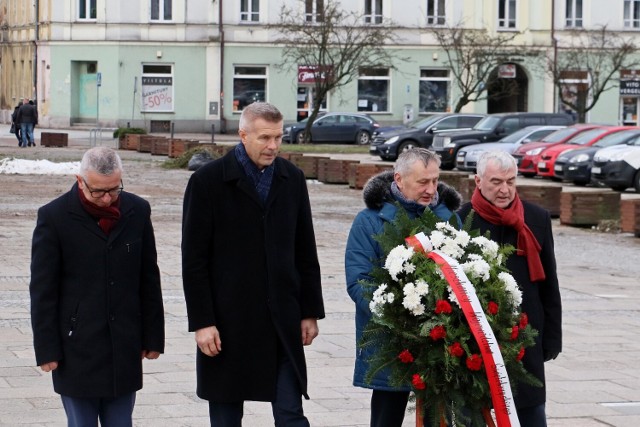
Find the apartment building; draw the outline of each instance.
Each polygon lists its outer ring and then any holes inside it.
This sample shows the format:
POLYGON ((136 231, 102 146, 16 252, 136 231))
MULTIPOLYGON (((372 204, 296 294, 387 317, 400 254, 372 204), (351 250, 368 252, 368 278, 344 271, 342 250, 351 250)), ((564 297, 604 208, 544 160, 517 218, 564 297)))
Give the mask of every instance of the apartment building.
MULTIPOLYGON (((304 64, 292 64, 281 68, 282 46, 275 45, 276 32, 267 26, 279 23, 282 5, 300 8, 312 20, 328 0, 143 0, 137 3, 123 0, 0 0, 0 105, 5 121, 20 97, 27 96, 37 100, 42 126, 64 128, 79 123, 108 127, 130 125, 154 131, 168 130, 172 123, 178 132, 219 130, 235 131, 243 105, 260 99, 274 103, 284 112, 286 122, 305 117, 313 106, 313 72, 304 64)), ((387 47, 408 60, 389 68, 361 69, 357 80, 329 94, 321 109, 329 111, 364 111, 385 124, 454 109, 459 92, 443 51, 434 38, 430 28, 456 26, 515 36, 495 72, 518 85, 517 93, 498 99, 483 100, 465 105, 463 111, 478 112, 525 111, 563 111, 553 81, 546 72, 548 61, 562 54, 562 45, 572 29, 606 26, 609 30, 635 38, 640 26, 640 0, 370 0, 340 0, 341 8, 362 14, 362 25, 380 25, 391 20, 399 40, 387 47)), ((636 70, 625 70, 615 78, 620 87, 603 93, 588 118, 599 122, 636 124, 640 92, 636 87, 636 70)), ((580 84, 589 73, 567 75, 565 85, 580 84)))

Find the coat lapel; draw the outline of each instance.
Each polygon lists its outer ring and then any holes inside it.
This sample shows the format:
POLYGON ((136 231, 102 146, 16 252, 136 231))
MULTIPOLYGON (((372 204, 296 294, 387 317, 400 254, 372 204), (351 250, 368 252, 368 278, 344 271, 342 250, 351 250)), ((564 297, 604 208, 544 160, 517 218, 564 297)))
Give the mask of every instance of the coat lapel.
POLYGON ((71 191, 67 193, 68 199, 68 212, 71 218, 76 221, 88 230, 105 241, 107 237, 98 225, 96 220, 87 213, 82 206, 78 193, 78 188, 77 183, 72 186, 71 191))
POLYGON ((251 198, 258 206, 263 207, 262 201, 261 201, 255 188, 246 174, 241 165, 238 161, 235 156, 234 150, 230 150, 223 158, 223 180, 226 182, 236 181, 237 187, 251 198))

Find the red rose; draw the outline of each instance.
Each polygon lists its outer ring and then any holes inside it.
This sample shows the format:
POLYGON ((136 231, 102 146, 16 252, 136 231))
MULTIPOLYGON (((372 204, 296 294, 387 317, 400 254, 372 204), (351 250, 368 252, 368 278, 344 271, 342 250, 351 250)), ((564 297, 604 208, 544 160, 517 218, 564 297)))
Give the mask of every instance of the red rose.
POLYGON ((519 327, 520 329, 524 329, 528 324, 529 321, 528 318, 527 314, 523 312, 520 316, 519 327))
POLYGON ((398 356, 398 358, 404 363, 410 363, 414 361, 414 357, 412 355, 409 351, 410 350, 404 349, 398 356))
POLYGON ((483 364, 481 355, 477 354, 471 354, 466 360, 466 365, 468 369, 474 371, 478 371, 482 368, 482 364, 483 364))
POLYGON ((412 383, 415 389, 418 390, 424 390, 426 387, 426 385, 419 374, 414 374, 412 378, 412 383))
POLYGON ((456 357, 460 357, 464 354, 464 350, 460 344, 459 342, 455 342, 454 344, 449 346, 448 350, 450 354, 456 357))
POLYGON ((492 301, 491 300, 488 304, 488 312, 492 315, 496 315, 498 312, 499 308, 498 304, 492 301))
POLYGON ((525 354, 525 349, 526 348, 522 347, 519 352, 517 356, 516 355, 516 360, 521 361, 525 354))
POLYGON ((437 314, 446 313, 444 314, 449 314, 452 312, 452 308, 449 302, 445 300, 439 300, 436 302, 435 313, 437 314))
POLYGON ((446 331, 444 326, 440 325, 438 325, 431 329, 430 333, 430 337, 435 341, 439 340, 440 339, 444 339, 446 336, 446 331))
POLYGON ((519 336, 519 329, 518 325, 514 325, 512 328, 510 339, 513 341, 514 340, 519 336))

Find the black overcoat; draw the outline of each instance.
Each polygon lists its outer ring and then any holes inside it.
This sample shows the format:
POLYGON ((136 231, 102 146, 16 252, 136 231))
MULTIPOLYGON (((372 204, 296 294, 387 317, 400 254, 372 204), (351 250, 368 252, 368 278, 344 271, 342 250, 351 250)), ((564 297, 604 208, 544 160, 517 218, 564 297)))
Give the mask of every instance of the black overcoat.
MULTIPOLYGON (((537 239, 541 247, 540 257, 546 276, 544 281, 534 282, 530 280, 526 257, 514 253, 507 260, 506 265, 516 280, 522 292, 522 311, 527 313, 530 323, 539 333, 534 347, 527 348, 523 361, 525 369, 544 382, 544 360, 543 351, 560 352, 562 348, 561 309, 561 299, 556 271, 556 265, 551 220, 547 211, 533 204, 523 201, 525 222, 537 239)), ((472 228, 481 230, 482 234, 489 230, 492 239, 500 244, 509 244, 517 248, 517 233, 514 228, 489 223, 474 211, 472 228)), ((546 399, 546 387, 536 387, 520 384, 515 391, 516 408, 522 408, 536 406, 544 403, 546 399)), ((472 208, 470 203, 465 203, 458 212, 464 222, 472 208)))
POLYGON ((234 402, 246 400, 274 401, 275 393, 277 351, 284 351, 294 365, 303 393, 307 397, 306 365, 301 335, 301 320, 305 318, 324 318, 324 311, 317 254, 308 193, 303 173, 288 161, 276 157, 273 180, 266 202, 262 203, 253 184, 232 152, 200 168, 192 176, 187 187, 184 200, 182 253, 183 261, 183 280, 190 332, 215 324, 220 333, 222 352, 214 357, 209 357, 197 350, 197 393, 201 398, 218 402, 234 402))
POLYGON ((59 360, 59 367, 52 373, 55 392, 74 397, 113 397, 142 389, 142 350, 164 352, 164 314, 154 234, 150 216, 150 206, 146 201, 125 191, 120 196, 121 217, 108 237, 81 205, 76 183, 70 191, 39 209, 36 228, 33 233, 30 288, 31 302, 31 315, 37 365, 59 360))

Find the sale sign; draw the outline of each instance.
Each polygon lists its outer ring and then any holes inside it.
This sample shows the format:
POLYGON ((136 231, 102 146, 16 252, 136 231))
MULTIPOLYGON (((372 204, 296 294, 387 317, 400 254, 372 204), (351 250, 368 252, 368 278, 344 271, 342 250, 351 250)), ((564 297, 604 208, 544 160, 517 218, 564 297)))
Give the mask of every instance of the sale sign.
POLYGON ((174 111, 173 100, 173 77, 160 77, 142 76, 142 96, 143 106, 142 110, 146 112, 170 112, 174 111))

